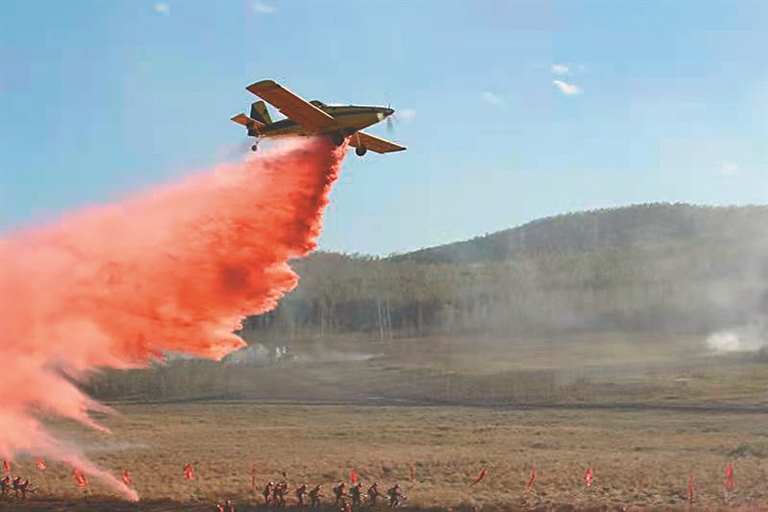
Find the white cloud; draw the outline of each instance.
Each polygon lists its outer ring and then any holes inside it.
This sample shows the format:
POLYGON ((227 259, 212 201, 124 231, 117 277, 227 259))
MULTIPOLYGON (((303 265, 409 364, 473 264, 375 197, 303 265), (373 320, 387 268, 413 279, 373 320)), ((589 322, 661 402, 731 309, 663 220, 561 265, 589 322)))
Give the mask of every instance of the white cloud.
POLYGON ((395 112, 395 116, 400 120, 409 121, 415 118, 416 114, 415 110, 411 109, 403 109, 395 112))
POLYGON ((570 70, 570 69, 568 65, 558 64, 554 64, 551 69, 552 73, 553 73, 557 75, 564 75, 569 74, 570 70))
POLYGON ((505 103, 502 98, 491 92, 484 92, 482 96, 483 100, 487 103, 491 105, 504 108, 505 103))
POLYGON ((736 163, 730 162, 724 162, 721 169, 722 174, 726 175, 730 175, 736 173, 738 169, 738 165, 736 163))
POLYGON ((277 11, 276 6, 265 3, 259 0, 254 0, 251 5, 253 10, 258 13, 263 14, 271 14, 277 11))
POLYGON ((574 95, 579 94, 583 91, 578 86, 574 85, 568 84, 559 80, 554 80, 553 83, 555 85, 566 95, 574 95))
POLYGON ((154 6, 154 10, 158 13, 164 15, 168 15, 170 12, 170 7, 168 3, 156 3, 154 6))

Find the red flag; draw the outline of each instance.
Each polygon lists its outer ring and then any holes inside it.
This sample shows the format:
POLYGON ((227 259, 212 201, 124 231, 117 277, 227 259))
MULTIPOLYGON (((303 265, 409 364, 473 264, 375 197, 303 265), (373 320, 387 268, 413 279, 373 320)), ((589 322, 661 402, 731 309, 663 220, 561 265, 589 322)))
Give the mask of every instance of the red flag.
POLYGON ((535 466, 532 463, 531 466, 530 477, 525 489, 526 492, 530 490, 533 487, 537 474, 535 466))
POLYGON ((353 485, 357 484, 358 480, 358 475, 355 469, 351 469, 350 472, 350 481, 353 485))
POLYGON ((35 461, 37 468, 41 470, 45 470, 47 467, 43 460, 39 458, 36 458, 35 461))
POLYGON ((87 480, 85 476, 79 468, 74 468, 72 474, 76 481, 79 487, 83 489, 87 487, 87 480))
POLYGON ((415 467, 414 463, 411 463, 410 468, 410 476, 412 485, 414 482, 415 484, 416 475, 415 471, 415 467))
POLYGON ((130 486, 132 483, 132 479, 128 470, 124 469, 122 473, 122 479, 123 483, 127 486, 130 486))
POLYGON ((688 498, 689 504, 693 504, 695 496, 695 488, 694 479, 692 475, 689 476, 688 485, 688 498))
POLYGON ((186 479, 189 480, 194 480, 194 468, 192 464, 193 463, 189 463, 184 466, 184 474, 186 479))
POLYGON ((733 467, 732 462, 729 462, 726 469, 726 481, 725 483, 726 487, 729 491, 733 491, 734 487, 735 487, 733 467))
POLYGON ((593 471, 591 467, 588 467, 585 474, 584 478, 585 482, 587 488, 591 488, 592 483, 593 479, 593 471))
POLYGON ((487 473, 486 469, 482 469, 481 471, 474 481, 470 484, 470 488, 480 482, 486 477, 487 473))

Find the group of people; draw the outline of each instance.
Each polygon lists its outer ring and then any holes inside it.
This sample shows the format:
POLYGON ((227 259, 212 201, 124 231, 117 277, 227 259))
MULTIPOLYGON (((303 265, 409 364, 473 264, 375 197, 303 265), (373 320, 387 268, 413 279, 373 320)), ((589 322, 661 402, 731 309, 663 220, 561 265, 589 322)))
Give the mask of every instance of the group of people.
MULTIPOLYGON (((339 482, 333 489, 335 499, 334 507, 341 512, 352 512, 353 507, 363 507, 363 484, 359 482, 347 489, 347 485, 343 482, 339 482)), ((320 508, 321 503, 320 498, 324 497, 321 485, 317 485, 310 490, 309 486, 305 484, 298 487, 294 492, 296 499, 296 506, 300 508, 307 506, 314 509, 320 508)), ((288 493, 288 485, 286 481, 276 483, 270 481, 263 490, 264 503, 268 507, 285 507, 286 503, 285 497, 288 493)), ((387 490, 390 508, 397 508, 407 497, 402 493, 399 483, 387 490)), ((379 489, 378 482, 374 482, 367 490, 366 494, 370 508, 375 508, 379 498, 383 496, 379 489)))
MULTIPOLYGON (((332 489, 335 498, 334 508, 340 512, 352 512, 353 507, 363 507, 363 483, 357 482, 348 488, 344 482, 340 482, 332 489)), ((277 483, 269 481, 262 493, 266 507, 282 508, 286 506, 286 497, 289 491, 288 482, 282 481, 277 483)), ((308 506, 313 509, 320 509, 322 495, 322 485, 317 485, 311 489, 305 484, 296 488, 294 492, 297 507, 302 508, 308 506)), ((15 493, 16 498, 26 499, 27 493, 36 490, 32 486, 29 479, 23 480, 19 475, 12 480, 10 476, 5 476, 0 482, 3 500, 7 497, 12 489, 15 493)), ((397 508, 407 497, 402 493, 399 483, 385 491, 389 501, 389 508, 397 508)), ((367 490, 366 495, 368 503, 371 509, 375 508, 379 499, 385 496, 380 492, 378 482, 374 482, 367 490)), ((228 500, 224 505, 217 504, 218 512, 234 512, 234 507, 228 500)))
POLYGON ((22 476, 17 476, 12 481, 10 476, 6 475, 0 482, 0 489, 3 499, 7 498, 11 489, 14 491, 16 498, 26 499, 27 493, 35 490, 31 485, 29 478, 22 480, 22 476))

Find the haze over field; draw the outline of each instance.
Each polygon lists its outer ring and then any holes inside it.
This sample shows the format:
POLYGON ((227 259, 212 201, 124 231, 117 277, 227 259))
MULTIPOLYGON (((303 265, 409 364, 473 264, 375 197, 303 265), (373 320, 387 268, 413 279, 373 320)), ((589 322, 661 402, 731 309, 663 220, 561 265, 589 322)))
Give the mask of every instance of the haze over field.
POLYGON ((240 333, 251 345, 228 356, 220 365, 187 359, 176 359, 168 366, 143 372, 107 375, 93 382, 91 390, 104 398, 169 400, 211 398, 317 401, 382 402, 393 401, 506 404, 589 404, 766 405, 768 318, 768 207, 703 207, 680 204, 651 204, 557 216, 464 242, 383 258, 325 252, 294 262, 301 282, 273 311, 245 319, 240 333))

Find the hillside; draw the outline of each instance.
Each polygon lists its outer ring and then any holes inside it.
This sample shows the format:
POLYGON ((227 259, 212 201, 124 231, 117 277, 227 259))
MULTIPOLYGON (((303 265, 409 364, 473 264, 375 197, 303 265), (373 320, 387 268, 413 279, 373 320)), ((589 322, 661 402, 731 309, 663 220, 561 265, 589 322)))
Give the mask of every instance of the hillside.
POLYGON ((763 331, 768 303, 768 206, 731 207, 705 207, 680 204, 652 204, 564 215, 538 220, 519 227, 464 241, 386 258, 320 253, 295 263, 302 280, 298 288, 282 300, 276 311, 246 320, 242 334, 248 338, 319 337, 344 334, 365 334, 382 338, 403 337, 487 335, 507 337, 612 330, 660 332, 703 333, 750 324, 763 331))
POLYGON ((646 204, 621 208, 603 209, 567 214, 536 220, 518 227, 481 236, 468 240, 420 250, 398 256, 392 259, 428 263, 472 264, 504 261, 521 257, 556 251, 586 251, 607 248, 642 247, 667 241, 690 245, 709 242, 742 243, 752 239, 766 243, 768 239, 768 206, 736 207, 705 207, 682 204, 646 204))

